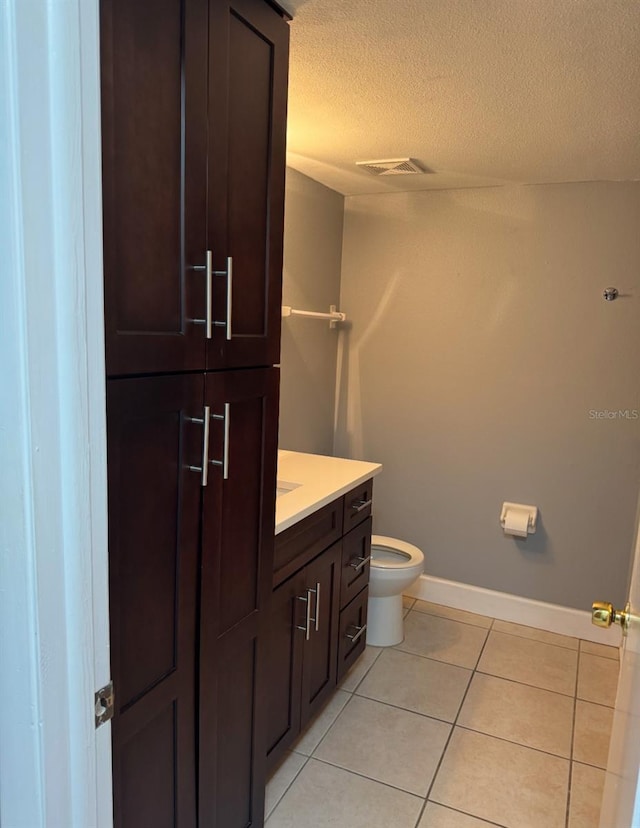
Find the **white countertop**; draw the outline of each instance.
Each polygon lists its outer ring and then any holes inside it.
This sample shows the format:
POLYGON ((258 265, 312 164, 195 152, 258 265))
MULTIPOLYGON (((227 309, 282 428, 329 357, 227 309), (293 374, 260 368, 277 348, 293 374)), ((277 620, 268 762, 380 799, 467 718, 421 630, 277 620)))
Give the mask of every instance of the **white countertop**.
POLYGON ((282 450, 278 450, 278 494, 276 501, 275 533, 278 534, 355 487, 378 474, 382 469, 382 464, 282 450))

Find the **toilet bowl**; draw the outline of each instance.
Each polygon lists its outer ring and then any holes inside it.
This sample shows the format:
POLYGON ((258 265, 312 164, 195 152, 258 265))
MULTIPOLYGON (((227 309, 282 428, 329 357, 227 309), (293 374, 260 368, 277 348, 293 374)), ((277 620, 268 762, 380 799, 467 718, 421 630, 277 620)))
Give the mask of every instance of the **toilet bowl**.
POLYGON ((367 626, 367 644, 380 647, 391 646, 401 643, 404 637, 402 594, 423 572, 424 556, 421 550, 414 545, 395 538, 372 535, 367 626))

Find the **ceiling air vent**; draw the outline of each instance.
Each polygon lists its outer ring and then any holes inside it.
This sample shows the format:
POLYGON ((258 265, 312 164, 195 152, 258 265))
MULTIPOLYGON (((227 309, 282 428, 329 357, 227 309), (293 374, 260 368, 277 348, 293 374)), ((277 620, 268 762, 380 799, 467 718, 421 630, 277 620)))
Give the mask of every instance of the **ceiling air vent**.
POLYGON ((424 169, 416 160, 409 158, 401 158, 397 159, 390 159, 356 162, 356 165, 364 169, 373 175, 404 175, 423 174, 431 171, 424 169))

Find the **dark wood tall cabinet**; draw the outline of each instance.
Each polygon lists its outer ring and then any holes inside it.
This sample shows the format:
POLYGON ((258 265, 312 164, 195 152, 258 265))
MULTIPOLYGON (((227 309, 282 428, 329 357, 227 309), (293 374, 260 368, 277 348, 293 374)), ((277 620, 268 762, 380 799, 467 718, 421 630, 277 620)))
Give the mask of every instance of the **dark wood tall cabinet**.
POLYGON ((242 371, 135 378, 110 381, 108 388, 108 436, 111 634, 116 710, 113 726, 113 751, 115 820, 117 826, 218 826, 222 828, 262 824, 266 712, 260 688, 265 667, 263 649, 272 576, 278 375, 277 368, 264 368, 242 371), (208 471, 203 487, 203 456, 208 471))
POLYGON ((116 827, 244 828, 263 824, 267 710, 264 695, 265 652, 273 561, 278 393, 279 352, 284 184, 288 24, 275 4, 262 0, 101 0, 102 128, 109 501, 110 595, 112 666, 116 704, 113 725, 114 814, 116 827))
POLYGON ((103 135, 103 188, 107 374, 111 376, 271 365, 279 360, 288 42, 288 24, 265 0, 101 0, 101 43, 103 135))

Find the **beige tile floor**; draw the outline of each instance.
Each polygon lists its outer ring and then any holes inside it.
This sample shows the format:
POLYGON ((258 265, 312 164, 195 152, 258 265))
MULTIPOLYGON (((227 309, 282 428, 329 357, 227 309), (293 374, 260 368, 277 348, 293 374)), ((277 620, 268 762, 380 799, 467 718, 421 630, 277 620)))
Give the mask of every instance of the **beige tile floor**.
POLYGON ((539 828, 597 828, 618 672, 617 649, 406 598, 405 639, 398 647, 385 649, 369 647, 344 680, 336 694, 289 752, 268 783, 266 795, 267 828, 539 828))

